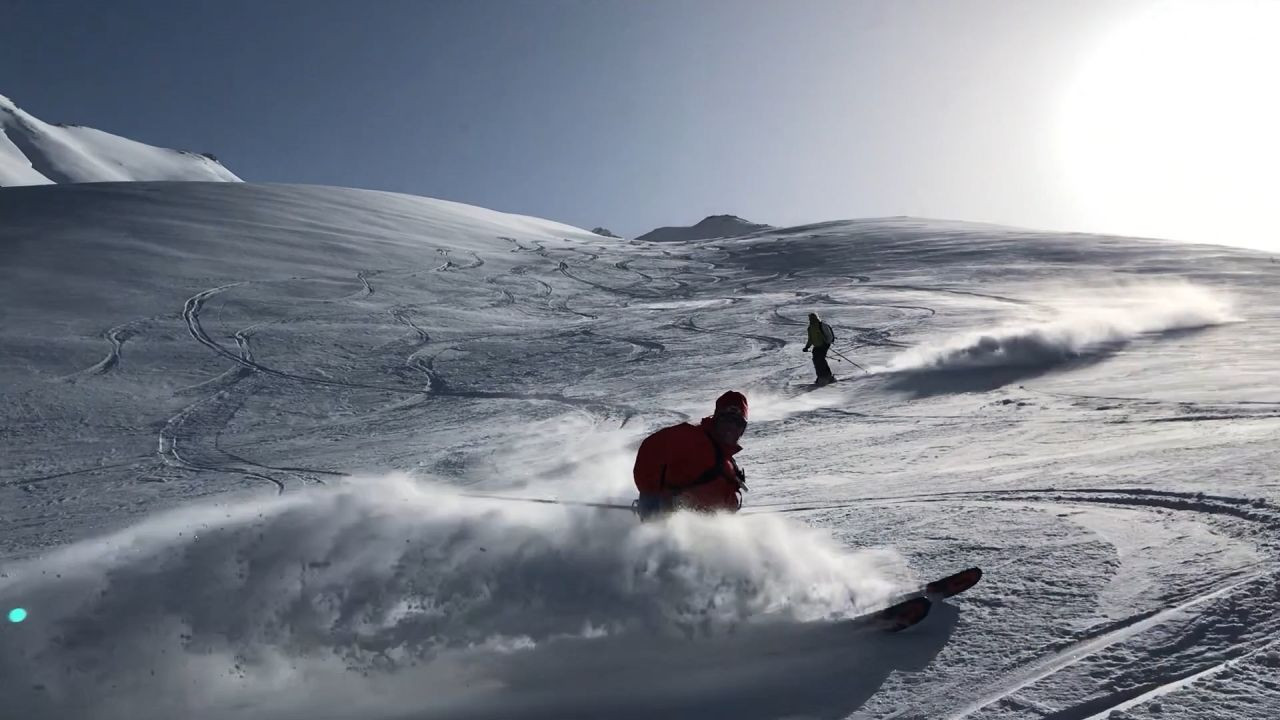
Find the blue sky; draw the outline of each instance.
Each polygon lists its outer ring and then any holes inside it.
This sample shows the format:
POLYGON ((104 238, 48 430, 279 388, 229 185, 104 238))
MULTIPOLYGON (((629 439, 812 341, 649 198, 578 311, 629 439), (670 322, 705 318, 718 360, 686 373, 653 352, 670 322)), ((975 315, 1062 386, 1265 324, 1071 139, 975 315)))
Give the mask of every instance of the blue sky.
POLYGON ((1064 96, 1108 34, 1145 3, 1102 0, 1031 2, 986 0, 861 2, 716 0, 436 2, 403 0, 139 1, 10 0, 0 29, 0 91, 43 120, 88 125, 157 145, 212 152, 246 181, 330 184, 421 194, 634 234, 665 224, 690 224, 711 213, 732 213, 774 224, 905 214, 1064 229, 1178 235, 1182 225, 1100 212, 1089 179, 1068 181, 1061 130, 1064 96))

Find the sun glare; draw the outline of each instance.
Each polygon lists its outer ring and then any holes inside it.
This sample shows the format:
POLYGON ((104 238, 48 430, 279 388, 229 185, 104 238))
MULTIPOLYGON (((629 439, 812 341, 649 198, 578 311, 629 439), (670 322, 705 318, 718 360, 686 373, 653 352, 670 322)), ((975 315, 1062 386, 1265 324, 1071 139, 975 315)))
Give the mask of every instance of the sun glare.
POLYGON ((1059 121, 1060 148, 1068 189, 1091 230, 1250 246, 1280 251, 1280 40, 1280 1, 1208 0, 1154 3, 1119 23, 1085 58, 1064 95, 1059 121))

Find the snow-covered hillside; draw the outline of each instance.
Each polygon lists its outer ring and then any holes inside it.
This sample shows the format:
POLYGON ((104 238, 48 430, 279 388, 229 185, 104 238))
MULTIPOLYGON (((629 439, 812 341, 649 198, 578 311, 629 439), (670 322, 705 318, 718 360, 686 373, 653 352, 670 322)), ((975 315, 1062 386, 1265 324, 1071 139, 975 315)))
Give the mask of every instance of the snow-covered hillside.
POLYGON ((403 195, 328 188, 206 183, 125 184, 0 189, 0 418, 0 610, 25 607, 25 621, 0 625, 0 692, 7 716, 29 718, 936 718, 1260 718, 1280 716, 1278 587, 1280 380, 1279 265, 1262 253, 1085 235, 1059 235, 905 219, 834 222, 708 241, 649 243, 609 238, 555 223, 403 195), (628 504, 634 447, 653 428, 702 415, 725 389, 745 391, 752 406, 741 459, 751 488, 742 514, 638 524, 628 511, 495 500, 492 495, 628 504), (855 633, 838 623, 920 580, 976 563, 987 577, 902 635, 855 633), (871 372, 832 358, 840 383, 815 390, 803 343, 809 311, 836 327, 838 351, 871 372))
POLYGON ((239 182, 238 178, 212 157, 187 151, 158 148, 88 127, 45 123, 19 108, 9 99, 0 94, 0 186, 127 181, 216 181, 239 182))

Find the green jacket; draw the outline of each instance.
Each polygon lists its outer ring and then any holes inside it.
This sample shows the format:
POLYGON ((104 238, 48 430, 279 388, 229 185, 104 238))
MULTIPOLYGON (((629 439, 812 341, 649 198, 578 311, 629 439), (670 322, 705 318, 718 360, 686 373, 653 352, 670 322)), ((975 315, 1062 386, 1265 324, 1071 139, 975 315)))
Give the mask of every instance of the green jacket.
POLYGON ((824 322, 820 322, 816 324, 812 323, 808 324, 808 345, 818 347, 831 345, 835 338, 834 333, 830 326, 824 322))

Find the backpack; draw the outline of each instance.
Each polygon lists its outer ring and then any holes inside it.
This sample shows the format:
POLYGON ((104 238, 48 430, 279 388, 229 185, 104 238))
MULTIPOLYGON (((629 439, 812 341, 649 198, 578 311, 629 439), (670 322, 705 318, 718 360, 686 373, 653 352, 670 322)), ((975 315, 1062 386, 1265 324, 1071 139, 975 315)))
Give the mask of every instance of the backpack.
POLYGON ((824 337, 827 341, 827 345, 833 344, 836 336, 830 325, 825 322, 820 322, 820 326, 824 337))

